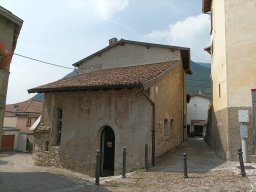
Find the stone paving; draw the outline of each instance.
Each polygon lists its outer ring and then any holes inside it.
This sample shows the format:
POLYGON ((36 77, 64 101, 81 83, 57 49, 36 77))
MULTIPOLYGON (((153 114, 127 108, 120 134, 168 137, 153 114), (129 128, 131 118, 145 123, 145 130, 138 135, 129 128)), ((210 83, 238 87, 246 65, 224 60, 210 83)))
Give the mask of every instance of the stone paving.
POLYGON ((246 163, 246 169, 247 177, 240 176, 239 163, 235 161, 224 161, 216 157, 214 152, 204 143, 202 139, 195 138, 189 140, 186 144, 166 154, 157 161, 158 166, 150 169, 149 173, 143 170, 139 170, 135 172, 127 174, 127 178, 123 179, 119 176, 100 178, 101 186, 94 186, 94 178, 85 175, 62 169, 32 166, 31 161, 31 155, 27 154, 16 154, 2 157, 0 153, 0 192, 39 192, 43 191, 52 192, 88 192, 92 191, 99 192, 129 192, 142 191, 151 192, 155 191, 159 192, 170 191, 193 192, 222 191, 238 192, 242 191, 247 192, 256 191, 256 163, 246 163), (188 178, 183 178, 183 166, 182 155, 185 151, 188 155, 188 178))

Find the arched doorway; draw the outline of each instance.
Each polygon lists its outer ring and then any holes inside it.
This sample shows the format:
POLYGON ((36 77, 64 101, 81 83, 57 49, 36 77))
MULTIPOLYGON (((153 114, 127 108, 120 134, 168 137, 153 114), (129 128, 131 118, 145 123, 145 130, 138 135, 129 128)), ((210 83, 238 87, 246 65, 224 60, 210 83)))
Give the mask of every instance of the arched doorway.
POLYGON ((101 152, 102 156, 101 161, 101 176, 110 176, 114 175, 114 169, 115 151, 115 135, 111 127, 107 126, 102 130, 101 137, 101 152))

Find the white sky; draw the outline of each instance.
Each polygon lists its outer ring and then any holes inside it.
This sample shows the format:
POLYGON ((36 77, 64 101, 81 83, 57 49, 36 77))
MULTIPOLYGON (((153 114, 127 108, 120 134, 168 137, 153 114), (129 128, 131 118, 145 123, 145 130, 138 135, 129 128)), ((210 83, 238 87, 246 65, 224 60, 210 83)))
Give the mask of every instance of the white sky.
MULTIPOLYGON (((42 1, 28 0, 0 0, 0 5, 7 9, 25 21, 20 34, 15 52, 19 54, 64 66, 71 67, 73 63, 103 48, 108 45, 108 40, 113 37, 121 38, 129 40, 142 41, 187 47, 191 47, 191 56, 193 61, 200 62, 210 62, 210 56, 202 49, 210 45, 210 24, 209 15, 203 15, 201 12, 201 0, 92 0, 46 0, 42 1)), ((14 56, 11 65, 7 98, 7 103, 14 103, 23 101, 33 96, 35 94, 28 94, 27 90, 34 87, 60 79, 73 70, 64 69, 46 65, 41 63, 14 56)))

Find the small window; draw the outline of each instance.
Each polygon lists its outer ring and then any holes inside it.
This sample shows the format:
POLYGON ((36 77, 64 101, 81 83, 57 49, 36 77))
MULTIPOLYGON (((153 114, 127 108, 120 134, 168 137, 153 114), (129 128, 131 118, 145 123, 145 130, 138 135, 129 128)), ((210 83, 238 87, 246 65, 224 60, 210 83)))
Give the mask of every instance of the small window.
POLYGON ((31 118, 29 116, 27 119, 26 126, 29 127, 31 126, 31 118))
POLYGON ((59 145, 60 145, 61 141, 61 135, 62 127, 62 123, 63 111, 60 107, 57 111, 57 127, 56 140, 56 144, 59 145))
POLYGON ((171 119, 170 122, 169 134, 171 134, 173 127, 173 121, 175 120, 171 119))
POLYGON ((170 134, 170 129, 168 121, 168 119, 165 119, 164 122, 164 136, 169 136, 170 134))
POLYGON ((221 84, 219 82, 219 99, 221 96, 221 84))

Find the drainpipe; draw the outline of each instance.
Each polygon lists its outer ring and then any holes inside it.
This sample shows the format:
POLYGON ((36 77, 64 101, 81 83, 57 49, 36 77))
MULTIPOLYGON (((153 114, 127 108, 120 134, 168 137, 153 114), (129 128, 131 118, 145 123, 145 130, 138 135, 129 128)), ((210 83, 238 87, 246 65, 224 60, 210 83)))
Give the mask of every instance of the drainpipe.
MULTIPOLYGON (((186 84, 185 79, 185 74, 183 71, 183 86, 182 93, 183 99, 182 103, 183 101, 182 112, 182 117, 183 123, 182 122, 183 127, 182 128, 183 132, 182 130, 183 136, 182 135, 183 140, 182 143, 184 143, 185 139, 185 134, 184 129, 185 131, 184 126, 185 128, 185 122, 184 124, 185 120, 184 115, 185 110, 184 110, 186 102, 185 101, 185 82, 186 84)), ((186 115, 187 117, 187 112, 186 115)), ((187 107, 186 108, 187 110, 187 107)))
POLYGON ((142 86, 142 93, 151 104, 152 106, 152 128, 151 130, 152 134, 151 132, 152 140, 152 157, 151 162, 152 160, 152 166, 155 166, 155 104, 151 99, 145 92, 142 86))

